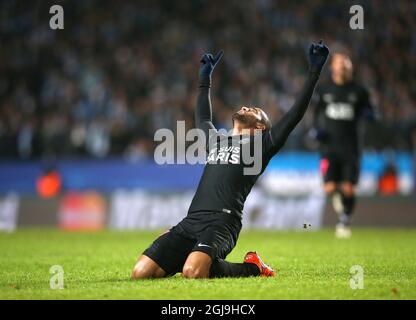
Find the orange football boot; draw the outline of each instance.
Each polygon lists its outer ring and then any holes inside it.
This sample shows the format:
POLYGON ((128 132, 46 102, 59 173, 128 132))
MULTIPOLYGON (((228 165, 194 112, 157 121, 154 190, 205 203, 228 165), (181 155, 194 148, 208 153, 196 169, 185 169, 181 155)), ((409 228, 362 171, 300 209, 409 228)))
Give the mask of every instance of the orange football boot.
POLYGON ((259 255, 255 252, 250 251, 246 254, 244 259, 244 263, 251 263, 256 265, 260 270, 260 276, 267 277, 274 277, 275 275, 275 271, 269 266, 264 263, 261 259, 259 255))

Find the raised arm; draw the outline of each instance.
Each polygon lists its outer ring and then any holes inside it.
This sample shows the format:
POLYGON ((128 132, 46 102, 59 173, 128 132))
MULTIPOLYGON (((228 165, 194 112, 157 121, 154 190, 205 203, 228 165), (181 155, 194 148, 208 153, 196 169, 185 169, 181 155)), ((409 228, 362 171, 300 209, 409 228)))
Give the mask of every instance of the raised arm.
POLYGON ((272 151, 275 153, 283 146, 288 137, 291 132, 300 121, 304 115, 311 99, 315 86, 319 78, 321 70, 325 63, 329 53, 329 49, 320 40, 320 44, 311 44, 309 51, 309 71, 304 84, 294 104, 290 109, 277 123, 273 125, 270 131, 270 136, 272 143, 272 151))
POLYGON ((209 130, 216 130, 212 122, 212 109, 210 95, 210 91, 212 80, 212 73, 216 65, 223 55, 223 51, 221 51, 214 57, 210 54, 204 54, 201 60, 201 66, 199 72, 199 89, 195 114, 195 123, 196 127, 203 130, 207 138, 209 137, 209 130))

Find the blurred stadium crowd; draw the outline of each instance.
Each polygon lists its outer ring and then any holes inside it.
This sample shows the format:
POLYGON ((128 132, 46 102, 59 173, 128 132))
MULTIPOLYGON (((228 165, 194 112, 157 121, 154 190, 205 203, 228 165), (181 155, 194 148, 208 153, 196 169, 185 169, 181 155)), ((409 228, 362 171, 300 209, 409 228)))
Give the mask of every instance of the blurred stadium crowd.
MULTIPOLYGON (((102 157, 116 155, 137 159, 153 156, 155 130, 162 128, 176 128, 176 120, 185 120, 189 129, 193 126, 193 112, 196 99, 199 59, 204 52, 224 49, 225 57, 214 76, 213 102, 217 127, 231 128, 231 114, 241 105, 257 105, 265 108, 272 119, 276 119, 290 107, 302 83, 306 68, 305 52, 310 42, 322 39, 330 46, 338 42, 347 46, 352 53, 357 78, 370 90, 372 101, 382 117, 382 123, 364 126, 365 146, 375 148, 411 149, 416 111, 416 32, 416 1, 359 1, 365 12, 365 30, 349 29, 349 3, 345 1, 310 1, 306 2, 261 0, 253 1, 215 1, 211 0, 175 1, 150 0, 142 1, 88 1, 58 1, 65 11, 65 30, 49 29, 49 7, 53 4, 46 1, 1 1, 0 9, 0 158, 24 159, 49 155, 102 157)), ((291 136, 285 148, 300 150, 314 150, 316 146, 308 136, 312 116, 310 112, 291 136)))

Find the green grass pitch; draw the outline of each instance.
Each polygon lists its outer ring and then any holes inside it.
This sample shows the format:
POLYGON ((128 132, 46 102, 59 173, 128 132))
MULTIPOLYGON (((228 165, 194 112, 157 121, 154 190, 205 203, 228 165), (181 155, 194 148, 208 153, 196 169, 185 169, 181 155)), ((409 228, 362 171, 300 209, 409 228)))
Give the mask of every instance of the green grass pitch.
POLYGON ((245 253, 250 250, 257 250, 263 259, 277 270, 276 278, 250 278, 187 280, 179 274, 171 278, 140 281, 130 281, 130 273, 138 254, 142 252, 158 234, 158 232, 133 231, 125 232, 108 231, 95 233, 71 233, 54 230, 39 230, 24 229, 10 234, 0 232, 0 299, 416 299, 416 229, 354 229, 351 240, 336 240, 333 235, 333 230, 288 232, 268 231, 246 231, 242 232, 237 246, 226 260, 241 262, 245 253), (64 290, 54 290, 50 288, 50 270, 51 265, 61 265, 64 270, 64 290), (350 267, 358 264, 364 269, 364 289, 350 289, 350 267))

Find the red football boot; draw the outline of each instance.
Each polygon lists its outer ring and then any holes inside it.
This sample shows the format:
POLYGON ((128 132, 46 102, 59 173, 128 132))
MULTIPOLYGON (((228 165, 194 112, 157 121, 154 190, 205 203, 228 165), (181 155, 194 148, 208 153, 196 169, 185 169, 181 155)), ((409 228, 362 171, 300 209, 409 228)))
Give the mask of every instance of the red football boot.
POLYGON ((264 263, 256 252, 251 251, 246 254, 244 259, 244 263, 251 263, 256 265, 260 270, 260 276, 267 277, 274 277, 275 275, 275 271, 269 266, 264 263))

